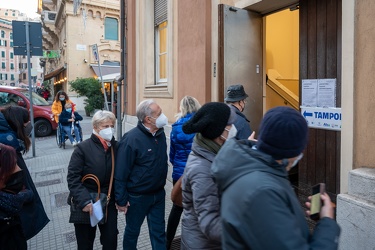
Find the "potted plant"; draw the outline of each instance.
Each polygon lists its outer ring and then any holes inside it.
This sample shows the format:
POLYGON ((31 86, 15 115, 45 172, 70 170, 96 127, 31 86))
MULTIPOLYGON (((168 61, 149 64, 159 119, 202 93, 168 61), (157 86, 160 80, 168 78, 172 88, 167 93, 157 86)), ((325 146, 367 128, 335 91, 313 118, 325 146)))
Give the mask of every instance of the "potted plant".
POLYGON ((84 101, 85 107, 85 111, 87 116, 91 116, 89 115, 94 112, 95 109, 102 109, 104 104, 104 99, 102 91, 100 82, 97 79, 93 78, 78 78, 75 80, 70 82, 70 86, 72 91, 74 91, 80 95, 82 96, 86 96, 87 97, 84 101))

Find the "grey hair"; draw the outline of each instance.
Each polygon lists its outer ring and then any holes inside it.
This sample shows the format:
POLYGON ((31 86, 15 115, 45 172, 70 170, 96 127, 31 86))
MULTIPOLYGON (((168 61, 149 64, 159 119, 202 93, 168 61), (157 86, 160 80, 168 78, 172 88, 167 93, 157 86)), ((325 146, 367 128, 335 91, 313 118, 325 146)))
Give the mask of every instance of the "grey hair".
POLYGON ((67 108, 68 107, 72 107, 72 104, 68 102, 67 102, 64 107, 67 108))
POLYGON ((98 110, 94 115, 92 119, 92 124, 94 128, 98 128, 100 124, 105 122, 110 121, 114 124, 115 124, 116 120, 116 118, 114 114, 112 112, 103 110, 98 110))
POLYGON ((136 110, 136 114, 139 121, 143 122, 144 120, 147 116, 151 116, 153 111, 150 107, 153 103, 157 103, 152 99, 147 99, 143 101, 138 105, 138 106, 136 110))
POLYGON ((181 117, 185 117, 187 114, 196 112, 201 106, 199 102, 196 98, 190 96, 186 96, 182 98, 180 102, 180 114, 179 112, 176 116, 177 120, 181 118, 181 117))

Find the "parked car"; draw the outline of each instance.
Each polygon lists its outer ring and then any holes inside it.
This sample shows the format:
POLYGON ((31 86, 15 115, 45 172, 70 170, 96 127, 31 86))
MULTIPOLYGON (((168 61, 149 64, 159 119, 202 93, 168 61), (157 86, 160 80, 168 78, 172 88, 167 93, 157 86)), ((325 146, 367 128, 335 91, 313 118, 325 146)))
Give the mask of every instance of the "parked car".
MULTIPOLYGON (((34 92, 32 92, 33 107, 34 121, 34 127, 35 135, 39 137, 47 136, 51 134, 53 130, 56 130, 58 126, 56 122, 54 121, 54 117, 51 111, 51 106, 45 99, 38 95, 34 92)), ((11 105, 24 107, 30 110, 29 90, 24 88, 16 87, 4 86, 0 86, 0 108, 11 105)))

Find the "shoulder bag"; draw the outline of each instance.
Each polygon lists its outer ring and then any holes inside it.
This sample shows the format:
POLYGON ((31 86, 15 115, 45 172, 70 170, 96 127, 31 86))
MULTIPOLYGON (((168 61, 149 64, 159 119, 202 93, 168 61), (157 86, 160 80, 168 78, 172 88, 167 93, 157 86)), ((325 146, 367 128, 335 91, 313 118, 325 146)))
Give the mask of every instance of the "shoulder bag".
MULTIPOLYGON (((111 191, 113 182, 114 168, 114 154, 113 147, 111 147, 112 167, 109 187, 107 196, 105 193, 101 193, 101 188, 99 179, 93 174, 88 174, 83 177, 81 181, 83 182, 88 179, 94 180, 97 185, 97 192, 90 193, 91 198, 93 203, 99 200, 101 204, 103 211, 103 219, 97 224, 105 224, 107 219, 107 209, 111 196, 111 191)), ((90 216, 89 212, 85 212, 80 209, 74 201, 73 197, 71 197, 70 202, 70 214, 69 223, 82 224, 90 224, 90 216)))

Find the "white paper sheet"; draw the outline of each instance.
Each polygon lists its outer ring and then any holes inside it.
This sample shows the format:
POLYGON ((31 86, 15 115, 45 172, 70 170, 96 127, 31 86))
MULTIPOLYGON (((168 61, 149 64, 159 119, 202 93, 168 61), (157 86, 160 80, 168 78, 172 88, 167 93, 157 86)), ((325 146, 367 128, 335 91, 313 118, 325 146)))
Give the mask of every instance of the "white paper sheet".
POLYGON ((90 216, 90 222, 92 227, 96 226, 103 217, 103 212, 102 207, 99 199, 98 201, 93 204, 92 207, 93 210, 91 215, 90 216))

